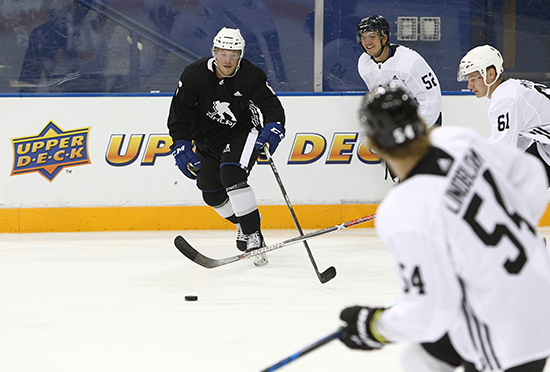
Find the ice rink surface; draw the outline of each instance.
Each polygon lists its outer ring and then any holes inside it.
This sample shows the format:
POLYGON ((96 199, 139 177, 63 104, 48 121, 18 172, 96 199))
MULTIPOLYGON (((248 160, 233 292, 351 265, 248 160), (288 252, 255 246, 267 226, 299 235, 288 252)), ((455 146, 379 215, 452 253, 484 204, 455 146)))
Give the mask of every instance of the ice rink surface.
MULTIPOLYGON (((344 307, 352 305, 382 305, 396 298, 399 288, 391 260, 373 229, 352 228, 311 239, 309 244, 320 270, 335 266, 339 274, 325 285, 318 281, 303 245, 299 243, 271 252, 268 266, 257 268, 248 260, 213 269, 205 269, 190 261, 174 248, 173 239, 179 232, 199 251, 213 258, 221 258, 239 253, 234 247, 235 231, 123 232, 22 234, 0 234, 0 371, 15 372, 173 372, 232 372, 259 371, 311 344, 340 327, 339 313, 344 307), (198 295, 198 302, 185 302, 185 295, 198 295)), ((279 369, 283 371, 331 372, 338 371, 401 371, 399 360, 400 345, 390 345, 379 351, 370 352, 352 351, 336 340, 279 369)), ((264 234, 268 245, 296 236, 295 230, 266 230, 264 234)), ((543 235, 550 235, 550 228, 540 228, 543 235)))

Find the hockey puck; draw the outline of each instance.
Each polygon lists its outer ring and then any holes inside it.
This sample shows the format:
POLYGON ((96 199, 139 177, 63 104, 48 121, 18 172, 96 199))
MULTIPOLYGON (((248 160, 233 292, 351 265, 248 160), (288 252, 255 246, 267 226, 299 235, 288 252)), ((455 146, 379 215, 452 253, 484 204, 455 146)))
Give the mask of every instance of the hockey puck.
POLYGON ((194 295, 186 295, 185 297, 185 301, 196 301, 198 300, 198 296, 194 295))

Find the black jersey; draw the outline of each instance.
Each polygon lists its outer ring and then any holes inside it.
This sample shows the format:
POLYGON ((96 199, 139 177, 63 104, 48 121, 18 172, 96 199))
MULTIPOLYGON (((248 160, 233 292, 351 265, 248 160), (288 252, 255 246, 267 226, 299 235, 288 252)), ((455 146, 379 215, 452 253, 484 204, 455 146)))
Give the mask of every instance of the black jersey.
POLYGON ((240 67, 233 77, 220 79, 216 75, 213 57, 205 57, 187 66, 181 75, 178 87, 172 99, 168 122, 169 132, 174 142, 178 140, 194 140, 201 149, 209 149, 218 148, 235 136, 249 132, 254 127, 261 131, 261 123, 277 122, 284 126, 285 119, 284 110, 277 96, 267 82, 267 77, 263 70, 243 58, 240 63, 240 67))

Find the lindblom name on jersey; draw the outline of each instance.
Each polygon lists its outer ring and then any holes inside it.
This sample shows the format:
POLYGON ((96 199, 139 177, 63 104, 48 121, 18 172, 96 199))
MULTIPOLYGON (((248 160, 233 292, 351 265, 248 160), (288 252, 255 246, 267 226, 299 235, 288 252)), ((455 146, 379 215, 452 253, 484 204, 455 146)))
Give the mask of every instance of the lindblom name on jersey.
POLYGON ((11 176, 35 172, 39 173, 51 183, 63 168, 91 164, 88 153, 88 140, 91 127, 65 131, 51 120, 42 130, 38 135, 15 138, 11 139, 14 157, 13 165, 11 176))

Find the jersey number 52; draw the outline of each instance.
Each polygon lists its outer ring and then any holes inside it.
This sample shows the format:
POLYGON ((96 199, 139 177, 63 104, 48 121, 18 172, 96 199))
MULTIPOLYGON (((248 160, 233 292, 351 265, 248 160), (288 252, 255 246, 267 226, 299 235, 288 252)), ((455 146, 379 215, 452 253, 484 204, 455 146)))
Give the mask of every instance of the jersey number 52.
POLYGON ((421 80, 426 86, 426 90, 429 90, 437 86, 437 83, 435 77, 431 72, 427 74, 423 76, 422 76, 421 80))

